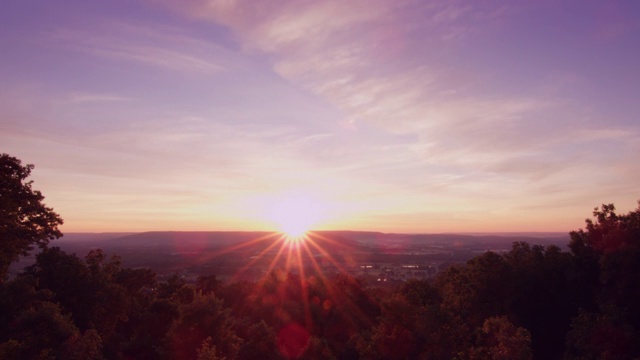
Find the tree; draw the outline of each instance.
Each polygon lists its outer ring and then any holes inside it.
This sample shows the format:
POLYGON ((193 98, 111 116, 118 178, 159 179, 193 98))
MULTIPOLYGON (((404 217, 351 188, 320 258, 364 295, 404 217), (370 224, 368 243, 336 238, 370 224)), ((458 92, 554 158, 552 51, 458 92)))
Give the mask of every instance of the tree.
POLYGON ((570 232, 571 240, 569 246, 573 254, 577 256, 595 255, 599 256, 632 247, 638 247, 640 244, 640 200, 638 206, 639 208, 624 215, 620 215, 615 212, 615 206, 612 204, 603 204, 601 208, 596 207, 593 212, 596 222, 590 219, 586 219, 586 231, 582 229, 570 232))
POLYGON ((57 227, 63 224, 61 217, 43 203, 44 197, 41 192, 32 188, 33 181, 26 181, 34 167, 31 163, 23 166, 21 160, 3 153, 0 157, 0 284, 5 279, 10 263, 17 260, 21 256, 27 255, 35 244, 44 249, 50 240, 57 239, 63 235, 57 227))
POLYGON ((504 257, 496 253, 489 251, 468 261, 466 266, 452 267, 439 274, 435 284, 443 300, 443 307, 465 319, 467 323, 474 327, 481 326, 486 318, 492 316, 507 315, 514 297, 514 276, 513 269, 504 257))
POLYGON ((531 360, 532 358, 530 333, 524 328, 514 326, 505 316, 487 318, 478 333, 476 347, 470 349, 469 360, 482 360, 486 359, 497 360, 531 360))
POLYGON ((565 346, 565 336, 569 329, 572 317, 576 315, 579 307, 580 295, 579 283, 572 281, 576 272, 571 254, 553 245, 548 246, 536 245, 531 246, 524 242, 514 242, 512 250, 503 255, 514 271, 514 297, 510 307, 509 318, 514 325, 526 328, 531 333, 533 357, 537 359, 561 359, 565 346))
POLYGON ((277 342, 275 331, 263 320, 251 326, 244 337, 245 341, 241 347, 237 358, 243 360, 255 359, 259 358, 272 360, 281 359, 278 355, 278 351, 276 347, 276 340, 277 342))
POLYGON ((582 272, 588 274, 589 293, 595 306, 583 309, 573 320, 568 337, 566 355, 566 359, 640 359, 640 290, 637 285, 640 281, 640 203, 637 209, 626 214, 616 214, 614 204, 603 204, 601 208, 595 208, 593 212, 594 220, 586 219, 586 230, 581 229, 571 233, 570 247, 577 264, 582 266, 582 272))
POLYGON ((218 279, 217 279, 216 275, 204 275, 198 277, 196 283, 196 290, 201 291, 205 295, 213 292, 213 293, 217 292, 220 287, 222 282, 218 279))
POLYGON ((84 262, 74 254, 68 254, 57 247, 49 247, 36 256, 36 263, 25 269, 25 274, 35 278, 40 289, 47 289, 52 293, 54 300, 67 312, 74 313, 74 322, 82 330, 89 328, 92 321, 92 309, 97 301, 95 288, 92 283, 89 270, 84 262))
POLYGON ((63 309, 57 304, 47 301, 35 303, 32 307, 17 315, 14 322, 8 326, 12 337, 6 342, 0 345, 0 355, 9 355, 13 358, 20 359, 48 359, 65 358, 66 346, 68 341, 78 336, 78 329, 73 323, 70 315, 63 313, 63 309))
POLYGON ((226 360, 226 357, 217 357, 216 345, 212 345, 212 341, 211 337, 207 337, 207 338, 203 343, 201 347, 197 351, 197 360, 226 360))
POLYGON ((102 340, 96 329, 89 329, 75 339, 69 343, 69 348, 70 348, 66 356, 69 360, 100 360, 104 358, 102 352, 102 340))
POLYGON ((212 294, 204 295, 197 292, 192 302, 181 304, 179 317, 175 320, 167 333, 167 340, 168 346, 171 351, 170 357, 174 359, 192 359, 197 357, 197 350, 201 348, 201 358, 203 353, 207 354, 212 353, 212 346, 215 346, 215 353, 217 357, 237 358, 238 352, 242 341, 236 334, 233 328, 233 318, 230 314, 230 309, 224 308, 222 300, 217 298, 212 294), (209 336, 212 340, 208 345, 202 346, 209 336))

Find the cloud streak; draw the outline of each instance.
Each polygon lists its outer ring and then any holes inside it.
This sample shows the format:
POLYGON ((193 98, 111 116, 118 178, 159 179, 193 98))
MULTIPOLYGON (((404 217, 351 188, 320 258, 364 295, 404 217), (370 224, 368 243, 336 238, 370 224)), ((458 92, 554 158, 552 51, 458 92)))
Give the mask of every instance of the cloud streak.
POLYGON ((150 27, 136 24, 116 21, 102 21, 102 23, 88 31, 76 28, 59 28, 53 33, 52 38, 82 52, 119 61, 129 61, 144 65, 153 66, 186 73, 193 73, 216 74, 226 70, 225 62, 229 62, 229 52, 223 48, 206 41, 192 38, 180 33, 178 29, 167 27, 150 27))

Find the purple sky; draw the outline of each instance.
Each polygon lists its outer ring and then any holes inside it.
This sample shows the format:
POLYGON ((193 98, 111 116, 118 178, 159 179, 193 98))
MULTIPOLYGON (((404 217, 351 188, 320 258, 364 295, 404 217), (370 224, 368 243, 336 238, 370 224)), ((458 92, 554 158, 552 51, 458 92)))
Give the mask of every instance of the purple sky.
POLYGON ((32 177, 50 205, 66 219, 63 231, 206 230, 267 230, 282 227, 284 213, 311 227, 398 232, 565 231, 579 228, 596 205, 614 202, 622 213, 635 208, 640 192, 640 5, 637 1, 407 1, 403 0, 255 1, 213 0, 167 1, 27 1, 5 0, 0 16, 0 150, 37 166, 32 177))

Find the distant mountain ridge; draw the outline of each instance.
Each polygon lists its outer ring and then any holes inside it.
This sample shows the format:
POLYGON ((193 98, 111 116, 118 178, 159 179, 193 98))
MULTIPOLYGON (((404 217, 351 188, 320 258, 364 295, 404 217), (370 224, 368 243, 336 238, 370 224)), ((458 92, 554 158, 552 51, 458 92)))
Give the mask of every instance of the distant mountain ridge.
MULTIPOLYGON (((366 247, 392 245, 400 245, 410 247, 425 245, 446 246, 463 243, 467 245, 500 245, 509 247, 514 242, 526 242, 532 245, 555 245, 565 249, 569 239, 568 234, 556 233, 525 233, 457 234, 451 233, 429 234, 407 234, 364 231, 335 230, 337 231, 310 231, 312 237, 324 238, 354 246, 360 245, 366 247)), ((51 244, 72 242, 77 243, 90 242, 92 247, 100 247, 104 249, 115 247, 134 247, 178 245, 189 246, 195 245, 209 248, 214 247, 227 246, 259 239, 276 239, 281 235, 275 232, 259 231, 151 231, 136 233, 68 233, 51 244)))
MULTIPOLYGON (((131 267, 149 267, 162 274, 190 269, 193 273, 209 273, 228 274, 260 258, 267 262, 274 258, 286 243, 276 243, 284 237, 281 233, 261 231, 153 231, 136 233, 68 233, 61 238, 51 242, 50 246, 60 247, 63 251, 83 257, 92 250, 101 249, 107 254, 120 256, 124 264, 131 267)), ((407 234, 337 230, 333 231, 314 231, 309 233, 312 240, 302 251, 314 256, 333 257, 339 264, 368 263, 399 263, 436 262, 442 265, 465 262, 473 257, 486 251, 505 252, 511 250, 513 242, 525 242, 531 245, 556 246, 568 251, 569 235, 548 233, 537 234, 506 233, 502 234, 407 234)), ((23 268, 35 262, 35 253, 12 264, 11 274, 15 275, 23 268)))

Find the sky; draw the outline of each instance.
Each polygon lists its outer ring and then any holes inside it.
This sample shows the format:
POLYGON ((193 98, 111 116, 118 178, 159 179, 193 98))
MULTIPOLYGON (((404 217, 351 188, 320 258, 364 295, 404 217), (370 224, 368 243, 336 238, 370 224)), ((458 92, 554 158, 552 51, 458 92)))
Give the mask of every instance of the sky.
POLYGON ((0 150, 35 166, 31 180, 65 221, 63 232, 178 230, 277 230, 289 218, 315 229, 343 229, 409 233, 551 231, 568 232, 582 227, 596 205, 613 202, 621 213, 635 209, 640 196, 640 5, 639 1, 581 1, 279 0, 94 0, 25 1, 0 0, 0 150))

